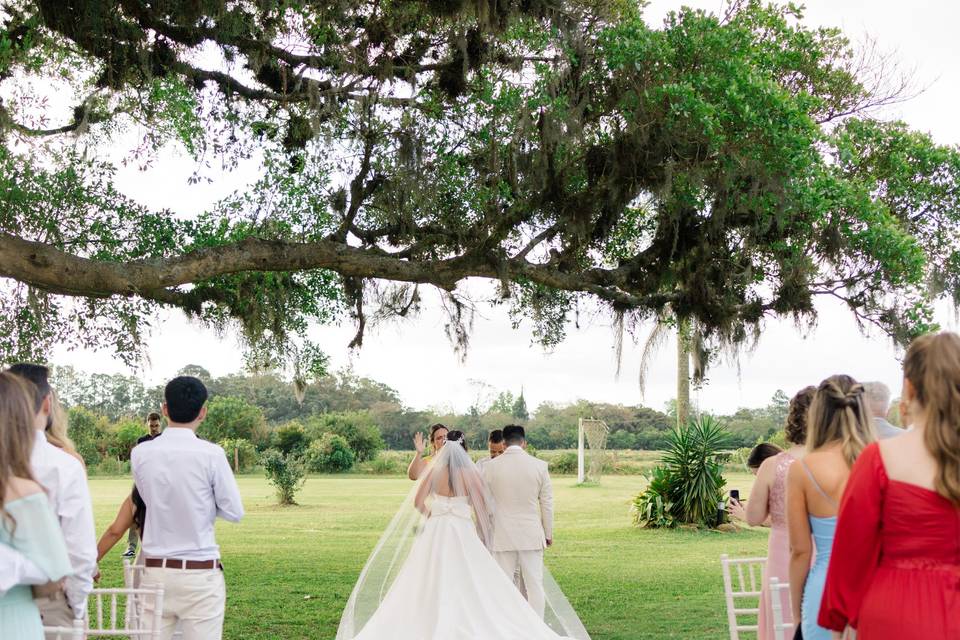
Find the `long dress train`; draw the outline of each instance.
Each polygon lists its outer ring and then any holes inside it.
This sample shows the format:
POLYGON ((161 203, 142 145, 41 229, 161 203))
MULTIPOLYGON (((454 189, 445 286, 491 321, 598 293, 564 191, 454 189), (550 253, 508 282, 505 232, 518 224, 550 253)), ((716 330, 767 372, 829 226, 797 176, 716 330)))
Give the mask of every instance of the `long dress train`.
POLYGON ((380 606, 354 640, 557 640, 561 638, 541 620, 495 561, 478 536, 466 498, 436 496, 431 506, 431 514, 400 572, 380 606))
POLYGON ((483 479, 460 441, 448 442, 437 455, 428 473, 422 477, 384 532, 360 574, 341 618, 336 640, 591 640, 588 633, 562 592, 544 567, 545 619, 536 613, 489 551, 492 544, 495 504, 483 479))

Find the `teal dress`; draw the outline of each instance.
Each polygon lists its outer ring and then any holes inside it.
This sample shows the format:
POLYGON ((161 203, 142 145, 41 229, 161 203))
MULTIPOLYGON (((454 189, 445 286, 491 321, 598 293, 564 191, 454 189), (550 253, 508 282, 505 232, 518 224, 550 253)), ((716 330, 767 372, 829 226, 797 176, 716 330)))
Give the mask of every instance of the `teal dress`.
MULTIPOLYGON (((41 492, 6 503, 3 510, 15 521, 15 528, 7 517, 0 527, 0 543, 12 547, 30 560, 47 575, 50 581, 56 581, 72 573, 65 543, 59 525, 54 516, 45 494, 41 492)), ((31 586, 17 585, 0 597, 0 639, 42 640, 44 636, 39 611, 33 600, 31 586)))

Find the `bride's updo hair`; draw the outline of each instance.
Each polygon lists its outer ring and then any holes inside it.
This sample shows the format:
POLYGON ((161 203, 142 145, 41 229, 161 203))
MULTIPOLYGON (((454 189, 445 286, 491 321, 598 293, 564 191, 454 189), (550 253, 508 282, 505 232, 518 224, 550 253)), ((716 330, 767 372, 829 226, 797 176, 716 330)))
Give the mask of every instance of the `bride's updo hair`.
POLYGON ((448 431, 447 438, 447 443, 457 443, 461 445, 464 450, 468 450, 466 442, 465 434, 461 431, 458 430, 448 431))

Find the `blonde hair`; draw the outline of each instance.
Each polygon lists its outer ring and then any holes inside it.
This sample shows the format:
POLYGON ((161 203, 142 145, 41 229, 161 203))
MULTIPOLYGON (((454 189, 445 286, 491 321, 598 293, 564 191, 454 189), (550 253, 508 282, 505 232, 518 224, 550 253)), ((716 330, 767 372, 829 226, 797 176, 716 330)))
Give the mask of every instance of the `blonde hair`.
POLYGON ((923 416, 925 445, 937 464, 937 472, 934 483, 937 493, 955 504, 960 506, 960 336, 950 331, 937 334, 929 334, 916 339, 909 347, 904 362, 904 374, 916 391, 916 398, 920 406, 919 414, 923 416))
POLYGON ((844 375, 835 375, 824 380, 817 389, 810 406, 807 427, 806 447, 809 452, 833 442, 840 441, 842 454, 847 465, 851 467, 859 455, 867 445, 877 439, 873 423, 866 410, 864 398, 864 387, 850 376, 844 375))
POLYGON ((0 372, 0 518, 5 526, 9 522, 15 531, 16 523, 4 508, 4 501, 11 478, 16 477, 34 480, 30 465, 30 459, 35 435, 34 428, 33 392, 29 383, 18 376, 7 372, 0 372))
POLYGON ((49 443, 70 453, 77 456, 77 451, 75 445, 68 435, 68 420, 66 412, 63 407, 58 398, 55 391, 51 390, 49 395, 50 401, 50 419, 45 430, 46 439, 49 443))

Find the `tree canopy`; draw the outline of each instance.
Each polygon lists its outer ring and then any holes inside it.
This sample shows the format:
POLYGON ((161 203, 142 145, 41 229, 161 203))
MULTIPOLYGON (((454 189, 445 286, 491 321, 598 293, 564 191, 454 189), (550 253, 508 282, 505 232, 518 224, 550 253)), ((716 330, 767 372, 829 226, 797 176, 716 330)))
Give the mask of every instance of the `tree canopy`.
POLYGON ((720 16, 683 8, 656 26, 644 18, 643 4, 622 0, 417 0, 409 1, 275 0, 241 3, 222 0, 5 0, 0 11, 0 322, 0 353, 6 358, 42 358, 53 343, 112 347, 123 357, 137 358, 157 308, 176 308, 209 325, 241 328, 253 364, 290 366, 299 379, 323 369, 323 355, 305 339, 308 324, 353 316, 360 345, 366 321, 413 314, 423 285, 446 295, 450 338, 462 349, 469 339, 469 308, 456 285, 473 276, 500 283, 498 297, 547 346, 561 341, 573 308, 597 307, 629 324, 664 315, 687 321, 711 344, 743 342, 773 314, 813 321, 817 294, 843 299, 862 322, 875 324, 900 342, 931 327, 933 301, 946 294, 960 299, 960 153, 901 123, 879 120, 874 109, 903 96, 903 86, 883 55, 855 49, 839 30, 809 27, 796 6, 737 0, 720 16), (148 167, 171 146, 192 159, 197 182, 254 164, 258 179, 205 212, 178 211, 160 201, 148 207, 118 190, 115 173, 122 162, 148 167))

